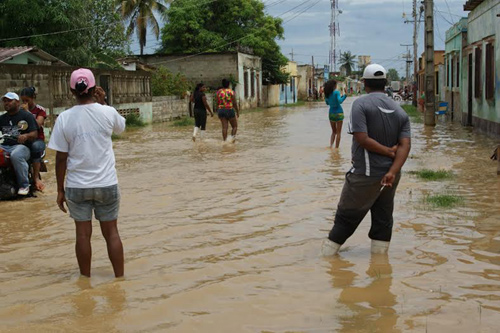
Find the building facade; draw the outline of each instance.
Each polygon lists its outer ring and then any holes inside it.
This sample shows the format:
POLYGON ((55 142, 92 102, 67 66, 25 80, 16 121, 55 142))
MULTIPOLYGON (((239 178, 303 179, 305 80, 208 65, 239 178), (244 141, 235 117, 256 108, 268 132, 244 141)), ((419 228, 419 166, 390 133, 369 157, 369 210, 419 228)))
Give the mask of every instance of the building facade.
POLYGON ((297 62, 289 61, 286 67, 282 69, 284 72, 289 74, 289 81, 285 84, 280 84, 280 105, 293 104, 297 102, 298 98, 298 75, 297 62))
MULTIPOLYGON (((436 102, 444 100, 444 94, 443 90, 444 86, 444 79, 445 75, 444 70, 444 58, 445 50, 435 50, 434 53, 434 75, 435 83, 434 85, 436 102)), ((419 59, 419 67, 417 84, 418 90, 418 99, 425 91, 425 63, 424 52, 419 59)))
POLYGON ((262 101, 262 62, 261 58, 256 56, 239 52, 224 52, 222 53, 188 54, 162 55, 144 55, 139 57, 142 62, 155 67, 164 66, 174 74, 181 73, 190 81, 195 84, 201 82, 212 90, 220 88, 222 79, 226 78, 232 82, 232 87, 235 91, 238 102, 241 109, 245 109, 254 108, 260 106, 262 101))
POLYGON ((445 64, 444 93, 445 97, 444 100, 448 103, 448 107, 454 121, 462 121, 462 97, 465 93, 465 85, 461 83, 464 81, 464 66, 465 60, 463 52, 462 52, 464 45, 467 45, 467 18, 463 18, 454 25, 446 32, 445 49, 445 64))
POLYGON ((470 12, 468 16, 467 43, 462 52, 464 57, 463 64, 464 92, 461 96, 462 114, 462 123, 473 126, 483 132, 500 137, 500 75, 499 71, 500 65, 500 49, 498 45, 500 34, 500 2, 496 0, 469 0, 464 4, 464 9, 470 12))

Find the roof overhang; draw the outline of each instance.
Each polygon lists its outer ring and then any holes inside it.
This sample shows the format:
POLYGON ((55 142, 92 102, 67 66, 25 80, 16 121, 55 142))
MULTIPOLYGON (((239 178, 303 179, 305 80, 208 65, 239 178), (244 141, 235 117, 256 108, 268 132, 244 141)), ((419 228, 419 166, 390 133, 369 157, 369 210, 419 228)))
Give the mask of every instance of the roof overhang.
POLYGON ((464 5, 464 11, 471 11, 473 10, 479 5, 483 2, 485 1, 483 0, 468 0, 464 5))

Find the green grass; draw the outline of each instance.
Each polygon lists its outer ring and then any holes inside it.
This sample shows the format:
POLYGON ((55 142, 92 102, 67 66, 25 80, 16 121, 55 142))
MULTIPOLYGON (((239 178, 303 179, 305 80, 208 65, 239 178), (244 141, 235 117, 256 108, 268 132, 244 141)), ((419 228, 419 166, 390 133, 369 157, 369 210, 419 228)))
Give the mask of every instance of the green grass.
POLYGON ((427 196, 425 199, 426 203, 427 203, 439 208, 449 208, 454 207, 459 204, 463 202, 465 200, 461 197, 456 195, 446 194, 439 194, 441 195, 437 195, 427 196))
POLYGON ((142 119, 139 117, 141 116, 134 113, 130 113, 126 118, 126 123, 127 127, 143 127, 146 125, 142 119))
POLYGON ((411 105, 403 105, 401 106, 412 120, 413 122, 420 123, 422 122, 422 115, 420 111, 415 106, 411 105))
POLYGON ((424 169, 416 171, 411 171, 410 174, 415 174, 418 178, 429 181, 435 181, 448 179, 453 178, 454 175, 452 171, 444 170, 438 170, 436 171, 428 169, 424 169))
POLYGON ((117 134, 115 134, 113 133, 111 137, 112 141, 120 140, 124 138, 123 137, 117 134))
POLYGON ((176 127, 193 126, 194 126, 195 123, 194 118, 188 117, 184 117, 177 120, 173 121, 172 126, 176 127))

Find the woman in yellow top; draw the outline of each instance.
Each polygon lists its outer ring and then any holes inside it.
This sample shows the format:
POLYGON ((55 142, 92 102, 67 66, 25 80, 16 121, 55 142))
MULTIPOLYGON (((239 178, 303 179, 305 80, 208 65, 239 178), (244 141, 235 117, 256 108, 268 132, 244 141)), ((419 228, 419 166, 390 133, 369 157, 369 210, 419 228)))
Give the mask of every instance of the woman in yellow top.
POLYGON ((239 117, 239 111, 235 96, 235 92, 229 88, 230 82, 226 79, 222 79, 222 88, 218 90, 216 94, 217 100, 218 116, 221 121, 222 127, 222 131, 223 141, 226 141, 227 137, 228 128, 228 124, 231 124, 232 129, 231 134, 232 140, 234 143, 237 130, 237 117, 239 117))

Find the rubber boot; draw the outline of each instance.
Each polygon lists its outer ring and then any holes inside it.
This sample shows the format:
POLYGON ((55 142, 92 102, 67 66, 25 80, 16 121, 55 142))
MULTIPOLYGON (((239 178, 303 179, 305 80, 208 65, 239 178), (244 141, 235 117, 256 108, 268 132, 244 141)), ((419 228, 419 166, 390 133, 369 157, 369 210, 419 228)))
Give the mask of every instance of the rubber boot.
POLYGON ((194 127, 193 135, 192 140, 195 141, 196 141, 196 136, 199 130, 199 129, 198 127, 194 127))
POLYGON ((341 245, 334 242, 328 239, 325 239, 323 243, 321 252, 323 256, 332 256, 337 254, 341 246, 341 245))
POLYGON ((200 140, 204 138, 205 134, 205 130, 201 130, 200 133, 200 140))
POLYGON ((387 253, 389 248, 390 242, 376 240, 372 240, 371 245, 371 253, 376 254, 385 254, 387 253))

